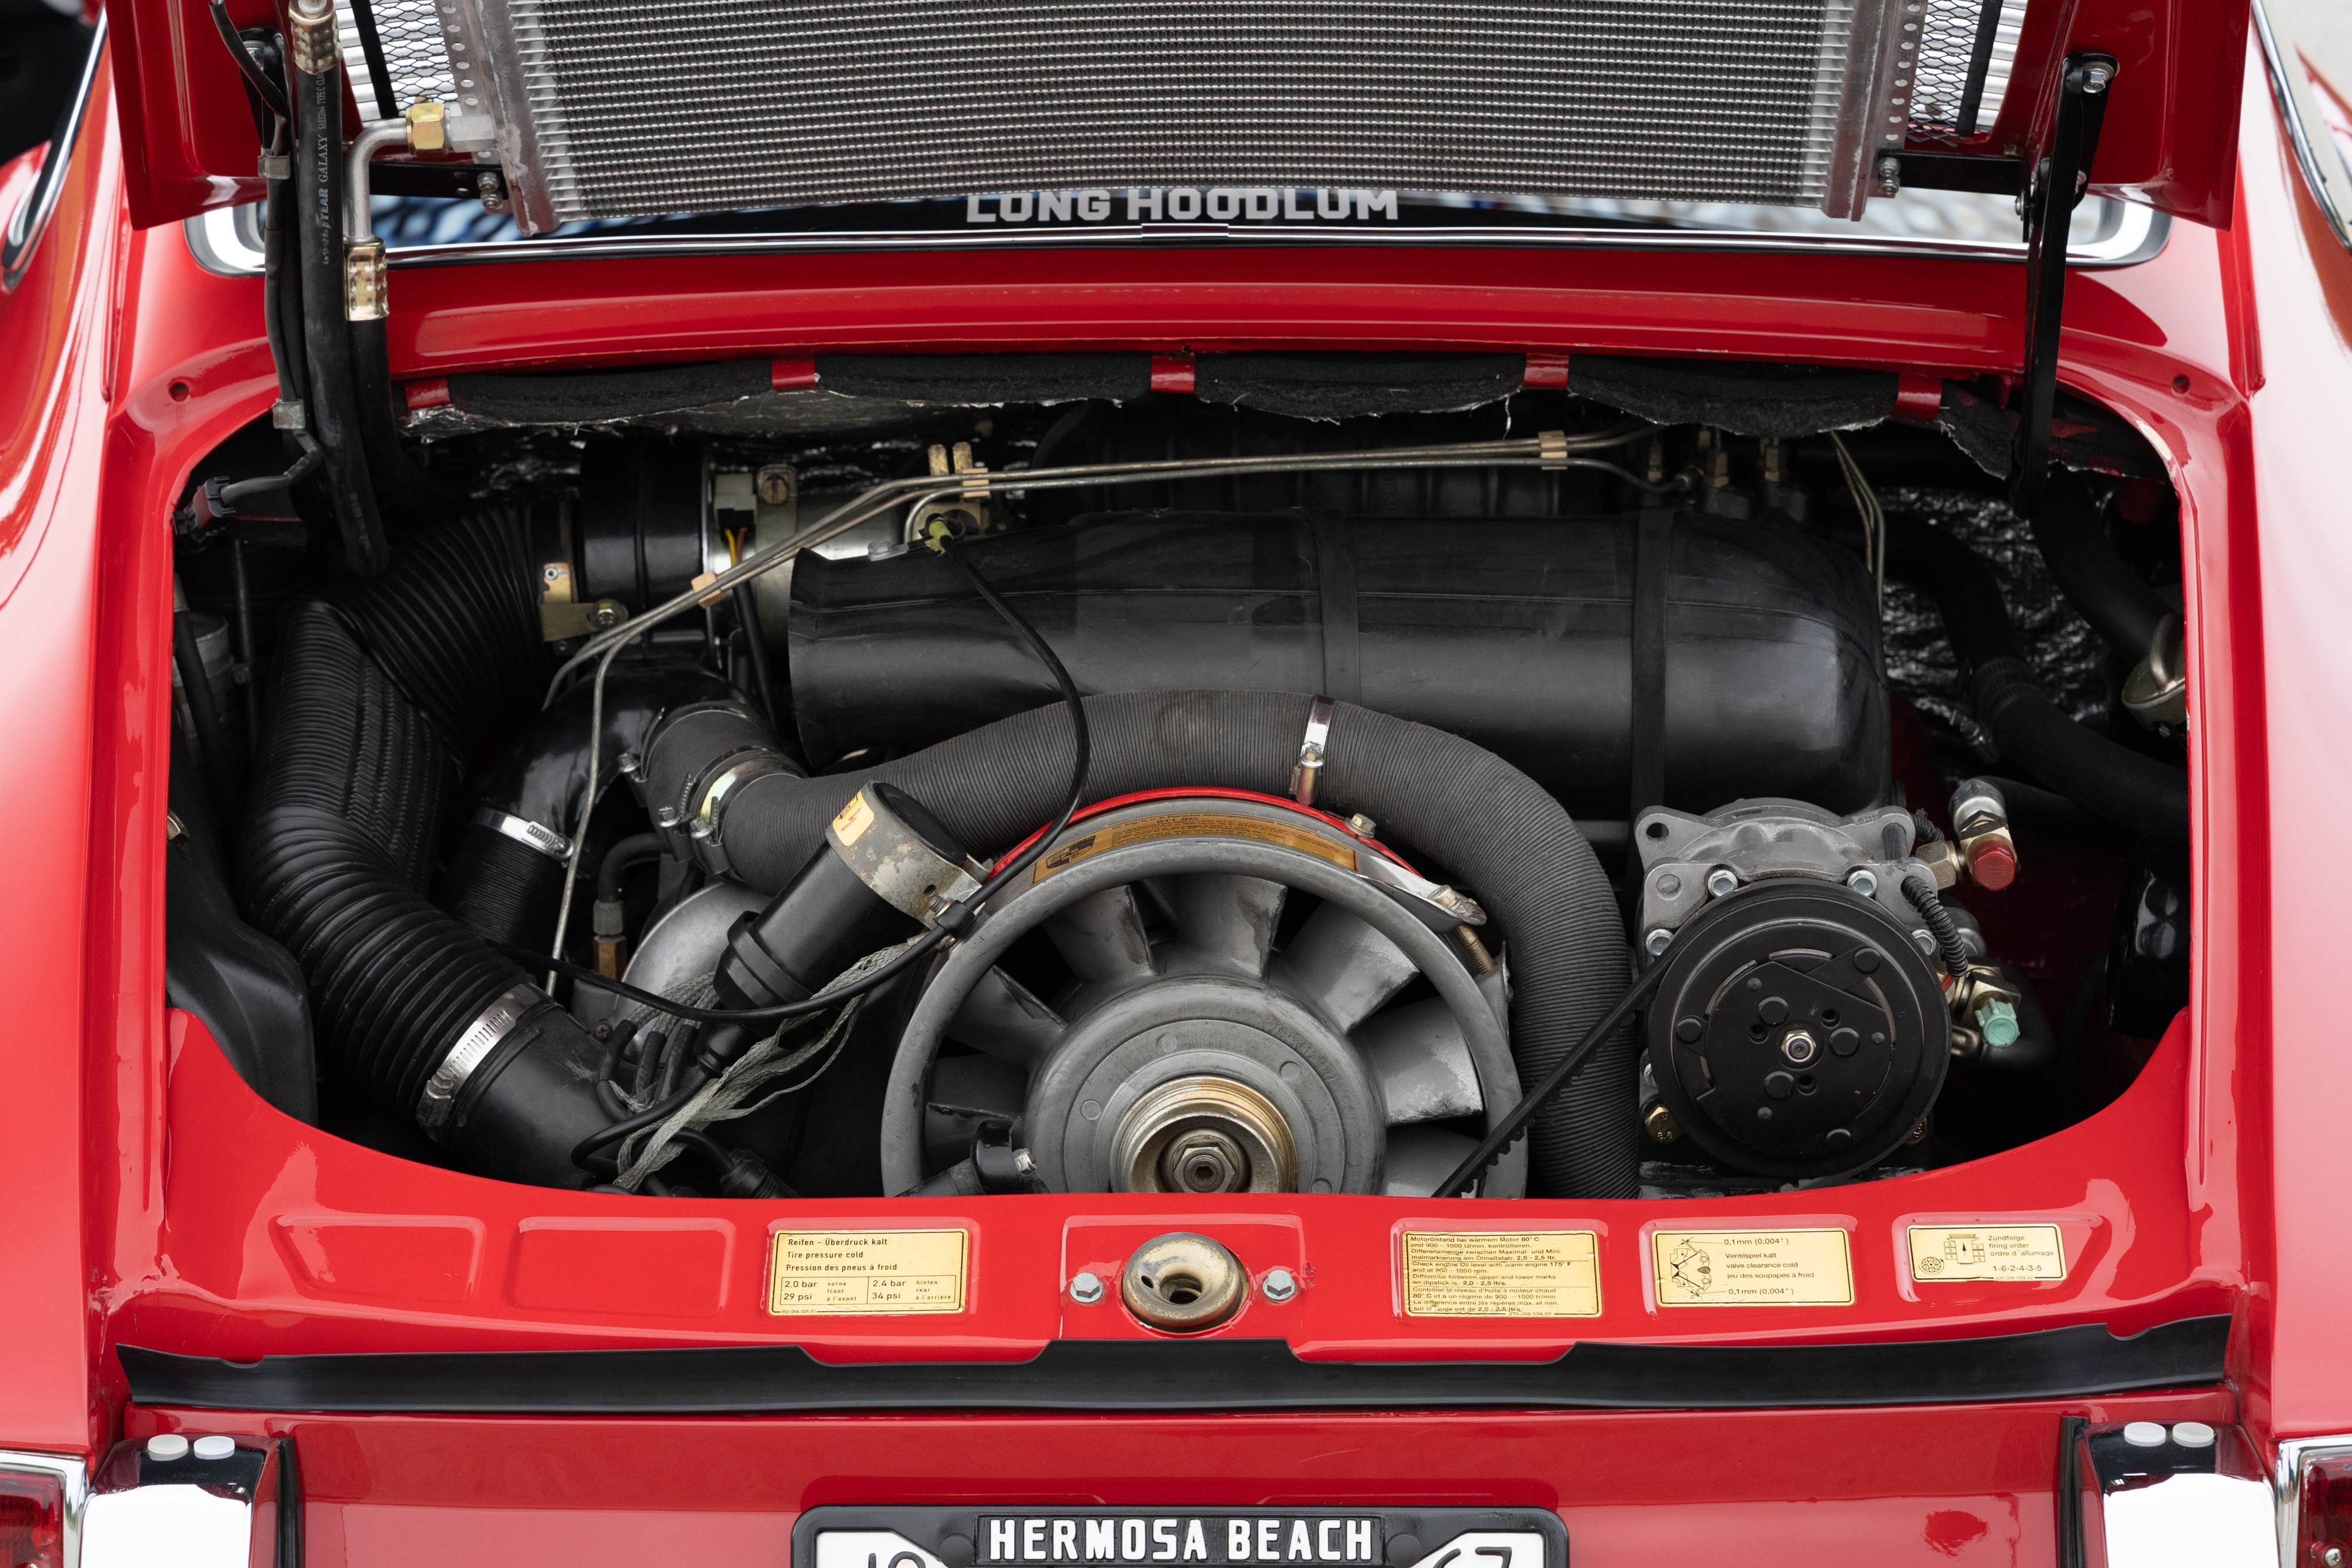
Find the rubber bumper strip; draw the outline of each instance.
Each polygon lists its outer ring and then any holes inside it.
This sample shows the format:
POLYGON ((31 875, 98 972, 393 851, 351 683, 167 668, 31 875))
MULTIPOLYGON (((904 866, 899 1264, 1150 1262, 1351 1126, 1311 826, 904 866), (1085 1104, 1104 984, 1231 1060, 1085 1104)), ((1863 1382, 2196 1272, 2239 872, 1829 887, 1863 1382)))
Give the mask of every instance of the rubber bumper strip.
POLYGON ((793 1345, 565 1351, 349 1354, 268 1356, 247 1364, 124 1344, 117 1349, 131 1397, 140 1406, 235 1410, 514 1414, 669 1414, 901 1410, 1191 1411, 1464 1408, 1721 1409, 1946 1404, 2070 1397, 2219 1384, 2231 1318, 2218 1315, 2179 1320, 2123 1338, 2095 1323, 2003 1336, 1882 1343, 1725 1347, 1590 1343, 1549 1362, 1356 1363, 1298 1359, 1283 1340, 1239 1339, 1202 1342, 1055 1341, 1029 1361, 823 1364, 793 1345))

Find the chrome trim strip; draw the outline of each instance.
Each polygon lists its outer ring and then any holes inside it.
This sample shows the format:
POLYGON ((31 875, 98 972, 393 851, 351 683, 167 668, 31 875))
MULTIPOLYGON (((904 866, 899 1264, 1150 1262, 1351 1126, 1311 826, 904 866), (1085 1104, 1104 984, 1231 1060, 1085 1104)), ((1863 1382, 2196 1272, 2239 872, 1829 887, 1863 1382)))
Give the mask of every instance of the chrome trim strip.
MULTIPOLYGON (((1335 232, 1302 226, 1201 225, 979 233, 962 230, 831 231, 755 236, 586 236, 410 246, 388 249, 387 266, 396 268, 571 259, 631 259, 846 252, 1117 247, 1138 245, 1402 246, 1603 250, 1675 250, 1718 254, 1798 254, 2019 263, 2024 259, 2023 245, 1883 235, 1864 237, 1675 228, 1563 229, 1538 225, 1434 226, 1409 230, 1335 232)), ((2070 267, 2104 268, 2136 265, 2159 255, 2168 238, 2170 218, 2151 209, 2126 203, 2115 235, 2070 247, 2070 267)), ((190 246, 206 269, 226 276, 258 275, 262 251, 228 215, 237 209, 216 209, 185 221, 190 246)))
POLYGON ((2290 68, 2261 0, 2253 0, 2252 18, 2267 68, 2272 93, 2307 188, 2341 245, 2352 250, 2352 174, 2323 122, 2315 146, 2312 133, 2314 122, 2322 120, 2305 72, 2290 68))
POLYGON ((2277 1510, 2276 1528, 2279 1568, 2310 1568, 2296 1562, 2302 1490, 2311 1460, 2352 1454, 2352 1434, 2343 1435, 2281 1441, 2273 1486, 2277 1510))
POLYGON ((571 843, 564 836, 539 823, 485 806, 477 809, 468 820, 472 824, 488 828, 561 863, 568 862, 571 843))
POLYGON ((73 157, 85 120, 107 34, 106 14, 102 9, 93 33, 81 77, 30 188, 7 220, 4 236, 0 235, 0 291, 11 291, 21 279, 56 210, 66 172, 73 157))
POLYGON ((60 1568, 80 1568, 83 1529, 89 1495, 89 1479, 81 1458, 31 1451, 0 1449, 0 1469, 27 1469, 54 1474, 62 1480, 64 1498, 61 1524, 60 1568))
MULTIPOLYGON (((1304 226, 1202 224, 978 234, 959 230, 919 230, 895 234, 847 231, 756 236, 579 237, 415 246, 391 252, 392 267, 571 258, 600 259, 861 251, 1083 248, 1120 245, 1412 246, 1625 250, 1668 249, 1729 254, 1773 253, 2023 262, 2023 244, 1909 239, 1892 235, 1852 239, 1825 235, 1661 228, 1569 230, 1532 225, 1434 225, 1406 230, 1336 232, 1304 226)), ((2110 238, 2070 249, 2070 267, 2103 267, 2134 265, 2159 254, 2168 235, 2170 218, 2148 209, 2126 204, 2123 221, 2110 238)))
POLYGON ((475 1071, 532 1008, 548 999, 535 986, 526 983, 514 987, 489 1004, 458 1039, 429 1079, 416 1106, 415 1118, 419 1126, 438 1140, 454 1110, 454 1099, 475 1071))

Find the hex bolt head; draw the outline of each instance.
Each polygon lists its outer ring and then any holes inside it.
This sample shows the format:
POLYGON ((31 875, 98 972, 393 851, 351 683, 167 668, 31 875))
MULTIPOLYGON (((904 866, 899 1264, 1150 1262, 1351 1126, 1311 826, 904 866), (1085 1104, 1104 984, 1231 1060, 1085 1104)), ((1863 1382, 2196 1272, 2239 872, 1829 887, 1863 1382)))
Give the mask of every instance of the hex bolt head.
POLYGON ((1923 956, 1933 957, 1937 956, 1938 949, 1933 934, 1926 928, 1916 928, 1911 934, 1914 944, 1923 956))
POLYGON ((1262 1291, 1267 1301, 1274 1302, 1286 1301, 1297 1293, 1298 1284, 1294 1275, 1286 1269, 1276 1268, 1267 1271, 1261 1282, 1262 1291))
POLYGON ((1739 881, 1736 873, 1727 867, 1718 867, 1709 872, 1705 881, 1705 887, 1709 896, 1719 898, 1727 895, 1738 888, 1739 881))
POLYGON ((666 830, 675 830, 681 821, 681 814, 677 808, 666 805, 655 809, 653 819, 656 827, 666 830))
POLYGON ((1360 812, 1350 814, 1348 820, 1348 828, 1359 837, 1369 840, 1376 838, 1377 832, 1377 823, 1374 818, 1360 812))
POLYGON ((639 754, 634 751, 623 751, 616 761, 617 771, 625 779, 635 780, 640 776, 644 761, 639 754))
POLYGON ((1846 885, 1862 897, 1874 898, 1877 890, 1877 878, 1872 871, 1865 867, 1859 867, 1850 873, 1846 879, 1846 885))
POLYGON ((1664 927, 1657 927, 1649 932, 1644 940, 1644 948, 1651 956, 1661 956, 1672 943, 1675 933, 1664 927))
POLYGON ((1080 1304, 1093 1304, 1102 1301, 1106 1287, 1102 1279, 1091 1271, 1081 1271, 1073 1277, 1068 1287, 1070 1297, 1080 1304))
POLYGON ((1820 1045, 1815 1036, 1804 1029, 1792 1029, 1783 1038, 1780 1043, 1781 1055, 1792 1065, 1801 1066, 1811 1063, 1820 1053, 1820 1045))

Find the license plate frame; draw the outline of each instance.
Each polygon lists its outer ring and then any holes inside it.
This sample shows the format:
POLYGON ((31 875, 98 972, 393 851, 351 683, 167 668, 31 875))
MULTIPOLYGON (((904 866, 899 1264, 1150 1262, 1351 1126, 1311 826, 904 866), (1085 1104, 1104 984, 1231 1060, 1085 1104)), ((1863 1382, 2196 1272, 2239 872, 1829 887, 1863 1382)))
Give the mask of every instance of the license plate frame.
POLYGON ((804 1511, 794 1523, 792 1568, 1569 1568, 1568 1537, 1559 1515, 1545 1508, 1150 1506, 1126 1508, 966 1504, 953 1507, 826 1505, 804 1511))

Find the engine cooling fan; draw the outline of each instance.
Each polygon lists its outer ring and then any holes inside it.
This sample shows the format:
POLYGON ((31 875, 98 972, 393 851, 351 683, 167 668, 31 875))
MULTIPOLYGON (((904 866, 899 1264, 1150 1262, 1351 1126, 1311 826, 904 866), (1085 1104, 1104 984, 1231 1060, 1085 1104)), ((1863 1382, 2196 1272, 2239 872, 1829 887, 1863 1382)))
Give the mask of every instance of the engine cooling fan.
MULTIPOLYGON (((1453 928, 1467 905, 1321 815, 1265 797, 1183 796, 1122 804, 1074 823, 1058 847, 988 901, 970 934, 936 969, 903 1034, 886 1103, 881 1154, 887 1191, 944 1186, 977 1182, 939 1134, 979 1103, 1009 1122, 1034 1180, 1055 1191, 1429 1193, 1520 1093, 1503 1021, 1501 974, 1477 975, 1453 928), (1007 970, 1017 944, 1034 932, 1045 938, 1070 977, 1042 998, 1007 970)), ((1525 1150, 1516 1148, 1487 1176, 1486 1195, 1517 1197, 1525 1186, 1525 1150)))

